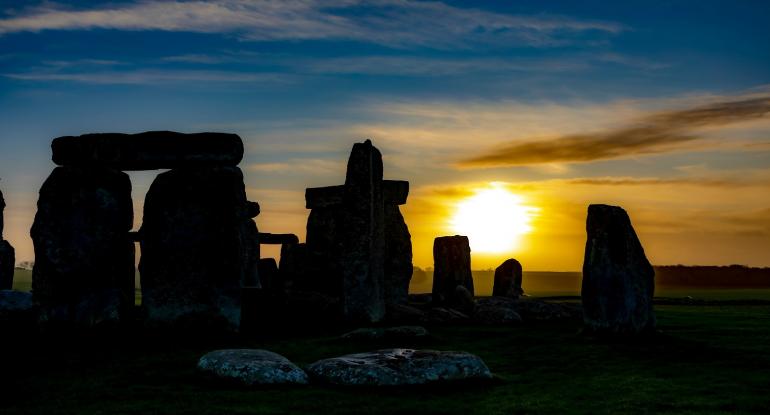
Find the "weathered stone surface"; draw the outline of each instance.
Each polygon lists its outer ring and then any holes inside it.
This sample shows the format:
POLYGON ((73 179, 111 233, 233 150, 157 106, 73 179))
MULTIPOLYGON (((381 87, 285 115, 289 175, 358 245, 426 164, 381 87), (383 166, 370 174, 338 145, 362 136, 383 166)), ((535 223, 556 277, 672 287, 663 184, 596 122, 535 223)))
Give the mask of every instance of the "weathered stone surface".
POLYGON ((487 297, 485 298, 480 298, 476 301, 477 305, 476 313, 482 312, 506 314, 505 309, 511 310, 517 313, 523 321, 547 321, 570 320, 578 320, 582 318, 582 312, 578 305, 564 303, 548 302, 540 300, 525 298, 515 299, 507 297, 487 297), (497 308, 497 312, 492 310, 497 308))
POLYGON ((139 267, 142 284, 142 304, 148 318, 153 323, 186 323, 192 320, 232 329, 238 329, 240 317, 240 287, 259 287, 258 269, 259 248, 257 227, 250 217, 241 170, 233 167, 176 169, 158 175, 147 193, 144 208, 144 221, 140 231, 142 255, 139 267))
POLYGON ((397 327, 377 328, 360 328, 344 334, 340 338, 351 340, 368 340, 391 339, 409 339, 427 337, 429 334, 425 328, 420 326, 395 326, 397 327))
POLYGON ((110 321, 116 321, 129 312, 134 303, 134 245, 128 235, 133 223, 133 211, 130 180, 125 173, 101 167, 57 167, 41 187, 37 211, 31 231, 35 252, 32 287, 35 299, 40 305, 40 318, 44 321, 66 322, 89 326, 110 321))
POLYGON ((198 363, 198 369, 211 374, 220 378, 231 379, 250 386, 263 385, 308 384, 308 379, 305 372, 281 355, 270 351, 258 349, 226 349, 211 352, 201 357, 198 363))
POLYGON ((483 324, 494 325, 514 325, 519 323, 522 321, 522 317, 512 308, 495 306, 489 304, 479 303, 475 309, 473 316, 474 320, 483 324))
POLYGON ((12 290, 15 264, 15 250, 8 241, 0 240, 0 290, 12 290))
POLYGON ((342 298, 343 312, 347 319, 354 321, 377 322, 385 316, 384 285, 385 242, 384 211, 382 192, 383 165, 381 153, 372 144, 369 139, 364 142, 354 144, 348 161, 345 185, 345 220, 342 229, 342 251, 340 259, 343 282, 343 294, 342 298))
POLYGON ((635 334, 654 330, 656 322, 652 303, 654 292, 654 271, 633 228, 626 212, 620 207, 604 205, 590 205, 588 209, 587 226, 587 239, 583 269, 582 294, 581 292, 585 329, 591 332, 635 334))
POLYGON ((66 166, 86 166, 97 165, 120 170, 140 170, 167 169, 183 167, 228 166, 236 166, 243 158, 243 142, 236 134, 212 133, 186 134, 168 131, 151 131, 138 134, 127 134, 109 133, 59 137, 53 140, 52 145, 54 164, 66 166))
POLYGON ((496 268, 494 276, 493 292, 493 296, 497 296, 517 298, 523 294, 522 286, 522 265, 516 260, 511 258, 503 262, 500 266, 496 268))
POLYGON ((473 294, 470 293, 467 288, 461 285, 455 286, 455 291, 453 296, 449 302, 452 306, 455 309, 469 315, 473 313, 476 305, 475 300, 473 294))
POLYGON ((323 383, 338 385, 394 386, 401 385, 416 385, 442 381, 487 380, 492 378, 492 374, 484 362, 477 356, 464 352, 403 349, 387 349, 370 352, 347 355, 335 358, 321 360, 308 366, 307 371, 311 378, 323 383))
POLYGON ((402 304, 408 302, 408 292, 413 270, 411 236, 398 206, 394 204, 386 204, 384 208, 385 232, 385 262, 384 266, 385 280, 385 304, 402 304))
POLYGON ((433 254, 434 258, 434 268, 432 296, 434 303, 448 306, 459 305, 454 301, 457 297, 456 286, 463 286, 473 297, 474 291, 473 281, 470 264, 470 252, 469 241, 467 236, 451 236, 439 237, 434 240, 433 254))
POLYGON ((456 324, 469 322, 470 318, 468 315, 453 309, 441 307, 432 307, 425 312, 423 320, 424 324, 456 324))
POLYGON ((34 304, 32 298, 32 294, 28 292, 9 290, 0 290, 0 323, 18 323, 27 322, 32 323, 36 320, 37 314, 37 308, 34 304))

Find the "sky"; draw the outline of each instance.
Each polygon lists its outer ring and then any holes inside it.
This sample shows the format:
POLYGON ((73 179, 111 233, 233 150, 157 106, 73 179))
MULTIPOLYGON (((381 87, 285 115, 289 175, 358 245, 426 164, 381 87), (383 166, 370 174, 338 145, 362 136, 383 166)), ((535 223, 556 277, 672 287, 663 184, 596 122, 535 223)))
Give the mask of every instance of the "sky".
MULTIPOLYGON (((507 218, 486 215, 486 206, 505 201, 517 217, 512 226, 518 230, 502 252, 490 252, 471 234, 474 269, 493 268, 509 257, 518 258, 526 270, 576 271, 582 266, 588 203, 618 204, 626 209, 653 264, 737 264, 770 267, 770 42, 770 1, 556 1, 476 2, 381 0, 194 1, 28 2, 0 0, 0 186, 7 202, 5 237, 17 248, 17 261, 34 259, 29 233, 39 187, 53 168, 49 144, 54 137, 95 132, 136 132, 156 130, 233 132, 239 134, 247 145, 242 167, 249 197, 263 207, 257 223, 262 232, 297 233, 303 240, 308 212, 304 207, 304 188, 342 184, 351 144, 369 138, 383 152, 386 178, 411 181, 410 199, 402 208, 413 238, 415 266, 431 267, 433 237, 458 233, 458 217, 483 217, 505 235, 507 218), (468 200, 501 191, 510 199, 493 199, 468 213, 468 200)), ((143 196, 157 171, 132 173, 136 228, 140 227, 143 196)))

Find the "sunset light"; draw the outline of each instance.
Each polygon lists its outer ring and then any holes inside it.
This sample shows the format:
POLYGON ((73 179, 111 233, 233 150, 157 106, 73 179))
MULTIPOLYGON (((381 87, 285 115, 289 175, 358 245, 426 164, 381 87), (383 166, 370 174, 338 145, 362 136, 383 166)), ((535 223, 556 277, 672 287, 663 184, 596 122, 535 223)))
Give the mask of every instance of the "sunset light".
POLYGON ((508 191, 501 183, 491 183, 489 187, 477 191, 474 195, 460 201, 456 207, 456 211, 451 220, 452 230, 459 234, 468 236, 472 251, 488 253, 501 253, 515 250, 518 246, 521 237, 532 230, 531 221, 538 209, 524 204, 521 197, 508 191))

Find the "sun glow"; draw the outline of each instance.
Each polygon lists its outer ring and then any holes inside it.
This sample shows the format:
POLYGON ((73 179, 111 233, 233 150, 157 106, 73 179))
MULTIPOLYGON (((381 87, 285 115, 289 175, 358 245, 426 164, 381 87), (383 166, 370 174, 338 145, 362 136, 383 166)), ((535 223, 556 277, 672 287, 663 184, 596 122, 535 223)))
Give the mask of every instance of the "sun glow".
POLYGON ((538 209, 523 204, 523 199, 507 190, 501 183, 490 183, 490 187, 476 191, 474 195, 460 201, 457 205, 455 213, 451 220, 451 226, 454 232, 468 236, 472 251, 491 253, 499 253, 513 250, 518 247, 521 237, 532 230, 531 221, 538 209))

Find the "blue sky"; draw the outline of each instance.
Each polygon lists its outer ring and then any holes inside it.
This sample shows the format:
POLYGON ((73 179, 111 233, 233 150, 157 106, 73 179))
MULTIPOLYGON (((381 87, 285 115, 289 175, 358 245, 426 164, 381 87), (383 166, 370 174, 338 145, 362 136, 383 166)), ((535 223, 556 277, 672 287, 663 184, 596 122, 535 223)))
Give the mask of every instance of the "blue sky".
MULTIPOLYGON (((386 155, 386 176, 411 180, 413 192, 405 214, 413 222, 417 265, 430 265, 421 253, 443 229, 438 215, 425 212, 451 210, 451 199, 443 207, 427 208, 443 200, 434 195, 449 188, 466 189, 493 181, 553 190, 551 194, 522 194, 533 201, 561 207, 573 216, 559 223, 576 228, 587 201, 621 202, 638 215, 640 234, 661 247, 679 246, 693 231, 704 235, 680 250, 681 257, 652 247, 657 262, 734 262, 770 266, 770 230, 762 225, 770 210, 769 197, 760 195, 770 182, 770 141, 767 117, 770 77, 770 3, 765 1, 545 2, 300 1, 221 1, 0 2, 0 185, 8 200, 6 233, 24 260, 32 256, 28 236, 37 190, 51 169, 49 141, 57 136, 100 131, 136 132, 161 128, 188 132, 210 130, 240 133, 248 145, 243 164, 250 196, 264 206, 258 225, 266 231, 304 233, 303 188, 342 182, 345 158, 352 143, 370 136, 386 155), (577 142, 571 157, 522 161, 519 144, 546 140, 559 150, 577 142), (703 107, 724 109, 730 116, 684 125, 669 119, 703 107), (586 161, 578 155, 598 135, 618 150, 586 161), (694 194, 691 202, 681 206, 655 196, 669 192, 673 195, 694 194), (654 124, 656 137, 627 138, 641 125, 654 124), (658 218, 688 226, 660 230, 658 218), (471 164, 493 152, 503 162, 471 164), (755 105, 750 112, 733 112, 750 100, 755 105), (725 255, 710 253, 716 243, 725 255)), ((530 255, 537 269, 577 269, 581 253, 552 263, 545 255, 530 255)), ((143 193, 155 173, 133 174, 139 219, 143 193)), ((581 227, 568 231, 543 233, 566 241, 565 249, 580 245, 581 227)))

